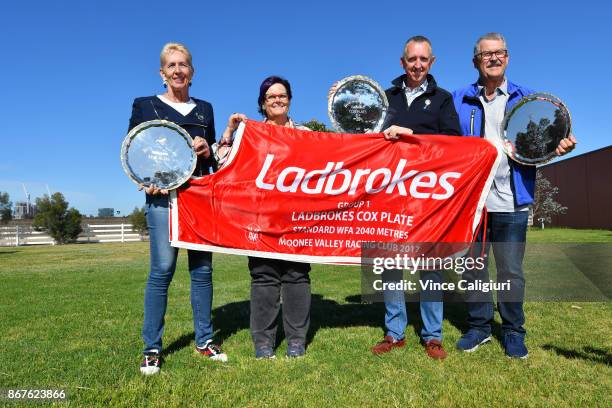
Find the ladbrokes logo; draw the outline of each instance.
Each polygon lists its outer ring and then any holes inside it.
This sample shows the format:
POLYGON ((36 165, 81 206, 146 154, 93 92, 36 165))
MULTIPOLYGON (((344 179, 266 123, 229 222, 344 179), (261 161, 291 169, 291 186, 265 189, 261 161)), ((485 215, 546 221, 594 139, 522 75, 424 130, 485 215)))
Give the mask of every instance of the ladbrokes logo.
POLYGON ((256 180, 256 186, 261 189, 268 190, 276 189, 281 192, 295 193, 299 190, 306 194, 319 194, 338 195, 347 193, 352 196, 356 194, 361 181, 365 179, 365 191, 370 194, 375 194, 383 191, 387 194, 394 194, 395 190, 402 196, 408 195, 418 199, 428 199, 443 200, 451 197, 454 192, 454 187, 450 180, 461 178, 461 173, 455 172, 445 172, 439 176, 434 172, 430 171, 406 170, 407 161, 401 158, 394 171, 388 168, 368 169, 357 169, 353 172, 343 168, 343 162, 328 162, 324 169, 308 171, 299 167, 286 167, 279 174, 276 180, 270 180, 268 173, 274 159, 274 155, 268 154, 256 180))

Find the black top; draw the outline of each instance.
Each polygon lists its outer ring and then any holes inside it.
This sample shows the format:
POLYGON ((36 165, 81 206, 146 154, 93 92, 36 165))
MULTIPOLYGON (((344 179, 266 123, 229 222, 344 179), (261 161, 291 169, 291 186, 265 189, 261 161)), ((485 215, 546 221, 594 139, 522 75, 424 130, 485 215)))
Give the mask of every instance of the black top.
POLYGON ((447 91, 437 86, 435 79, 432 75, 427 75, 428 85, 425 92, 417 97, 408 108, 405 92, 402 86, 406 77, 405 73, 392 81, 393 86, 385 91, 389 104, 389 108, 383 128, 395 125, 409 128, 413 130, 414 134, 430 134, 457 135, 461 134, 459 119, 453 102, 452 95, 447 91))
MULTIPOLYGON (((194 138, 197 136, 204 138, 210 146, 216 141, 215 134, 213 111, 212 105, 208 102, 200 99, 192 98, 196 105, 190 113, 184 116, 173 108, 159 99, 157 96, 144 97, 136 98, 133 103, 132 112, 129 122, 129 127, 128 131, 143 122, 157 119, 170 121, 180 126, 184 129, 194 138)), ((208 159, 204 159, 199 157, 194 175, 199 176, 205 175, 210 173, 209 168, 217 168, 212 153, 208 159)))

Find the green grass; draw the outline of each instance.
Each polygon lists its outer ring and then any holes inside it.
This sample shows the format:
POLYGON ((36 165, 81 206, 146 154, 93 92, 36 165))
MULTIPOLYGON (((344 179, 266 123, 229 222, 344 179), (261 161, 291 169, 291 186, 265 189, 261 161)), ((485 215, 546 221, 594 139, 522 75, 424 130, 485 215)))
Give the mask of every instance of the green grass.
POLYGON ((539 243, 554 243, 577 242, 585 243, 600 242, 612 242, 612 230, 590 230, 588 229, 580 230, 565 228, 552 228, 543 230, 536 226, 530 228, 528 235, 528 242, 539 243))
MULTIPOLYGON (((214 255, 214 322, 216 333, 229 357, 227 365, 207 361, 194 353, 188 274, 183 250, 170 292, 164 340, 166 355, 161 375, 145 379, 139 374, 143 290, 148 271, 148 243, 129 243, 7 248, 0 249, 0 388, 66 388, 71 406, 320 406, 612 406, 612 308, 610 303, 526 303, 529 359, 521 361, 505 359, 496 324, 496 340, 472 354, 456 352, 453 346, 465 327, 462 304, 446 304, 443 339, 450 356, 443 362, 429 360, 418 342, 418 308, 410 304, 411 323, 407 330, 407 347, 379 358, 372 355, 369 347, 382 338, 383 310, 382 304, 361 304, 359 268, 314 265, 311 273, 313 294, 311 340, 306 357, 292 361, 283 358, 286 342, 281 343, 274 361, 255 361, 249 330, 249 278, 245 257, 214 255)), ((531 242, 612 242, 612 232, 555 229, 529 232, 531 242)))

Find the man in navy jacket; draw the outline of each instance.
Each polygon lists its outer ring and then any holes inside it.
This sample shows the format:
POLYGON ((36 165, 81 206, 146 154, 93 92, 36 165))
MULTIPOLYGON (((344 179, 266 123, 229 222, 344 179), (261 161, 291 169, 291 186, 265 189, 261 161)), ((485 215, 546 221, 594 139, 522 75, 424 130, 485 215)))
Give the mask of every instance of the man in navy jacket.
MULTIPOLYGON (((434 77, 428 73, 435 60, 430 41, 422 36, 414 36, 407 41, 400 61, 405 74, 392 81, 392 87, 386 90, 389 107, 385 121, 386 128, 384 132, 386 140, 398 140, 401 134, 431 134, 460 135, 459 121, 454 106, 451 93, 437 86, 434 77)), ((442 346, 442 325, 443 311, 442 292, 426 292, 422 292, 420 306, 423 325, 421 332, 421 338, 428 356, 435 359, 442 359, 447 356, 442 346)), ((408 320, 403 290, 384 290, 385 306, 385 320, 386 334, 383 340, 371 349, 374 354, 381 354, 405 345, 404 334, 408 320)), ((439 282, 441 278, 441 271, 420 271, 420 280, 439 282)), ((401 271, 387 270, 382 279, 393 281, 401 280, 401 271)))
MULTIPOLYGON (((477 252, 487 254, 490 246, 487 241, 492 242, 496 262, 498 282, 510 282, 510 301, 503 301, 505 295, 498 292, 498 309, 502 320, 503 344, 507 357, 527 358, 528 352, 524 340, 526 332, 523 326, 525 319, 523 303, 525 281, 522 266, 525 246, 529 207, 533 203, 535 184, 536 166, 523 166, 503 155, 486 202, 487 218, 477 236, 477 252)), ((498 33, 489 33, 479 38, 474 48, 473 64, 479 73, 478 81, 453 93, 454 103, 460 119, 462 135, 484 137, 498 146, 502 144, 501 126, 505 113, 521 98, 533 92, 506 79, 505 72, 509 60, 509 56, 504 37, 498 33)), ((467 293, 468 330, 457 343, 457 348, 467 352, 475 351, 479 346, 490 341, 493 312, 492 293, 467 293)), ((488 268, 468 270, 462 277, 469 281, 489 281, 488 268)), ((562 155, 572 150, 576 141, 574 136, 562 140, 557 148, 557 154, 562 155)))

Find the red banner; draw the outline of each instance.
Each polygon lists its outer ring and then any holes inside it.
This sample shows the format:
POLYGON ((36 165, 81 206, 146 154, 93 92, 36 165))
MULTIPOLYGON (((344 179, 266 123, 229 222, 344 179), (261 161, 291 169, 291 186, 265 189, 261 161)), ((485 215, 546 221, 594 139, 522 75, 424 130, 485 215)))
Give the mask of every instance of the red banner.
POLYGON ((171 220, 171 244, 176 247, 306 262, 355 264, 360 262, 361 242, 470 242, 480 221, 485 200, 499 161, 500 153, 491 143, 479 138, 433 135, 403 136, 399 142, 385 141, 382 134, 340 134, 304 131, 249 121, 238 129, 233 149, 226 165, 215 174, 190 180, 188 187, 172 193, 171 220))

